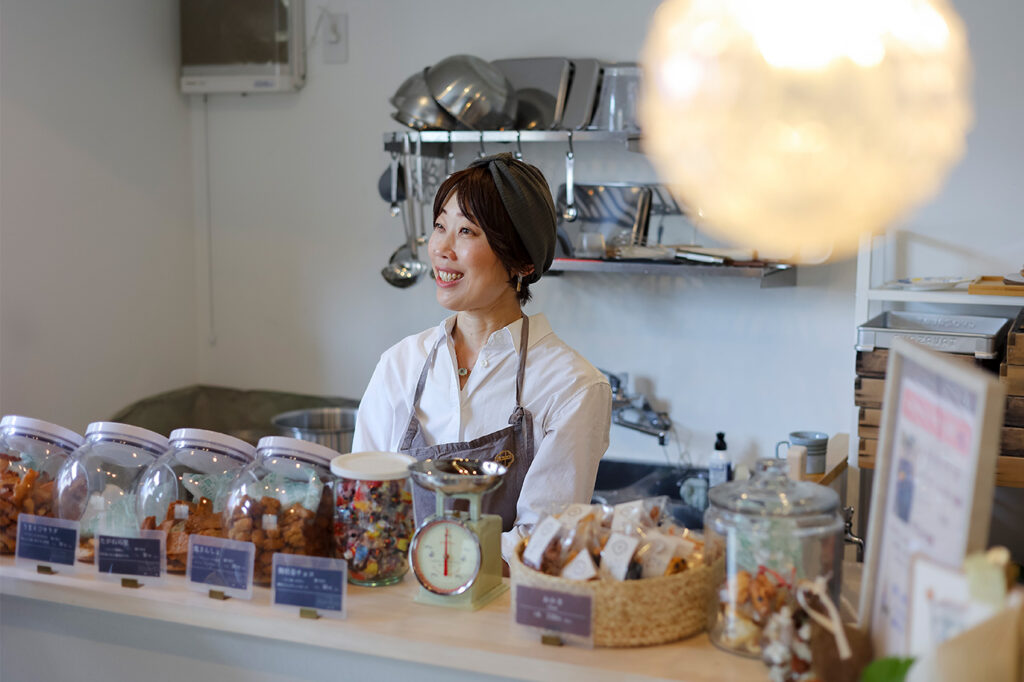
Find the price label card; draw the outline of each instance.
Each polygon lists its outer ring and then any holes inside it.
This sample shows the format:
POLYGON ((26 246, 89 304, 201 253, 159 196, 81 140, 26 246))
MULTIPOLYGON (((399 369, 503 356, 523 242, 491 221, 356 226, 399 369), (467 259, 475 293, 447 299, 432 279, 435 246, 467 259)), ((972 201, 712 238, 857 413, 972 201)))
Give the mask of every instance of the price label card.
POLYGON ((277 553, 272 558, 272 604, 280 607, 316 610, 320 616, 335 618, 346 618, 345 608, 347 589, 347 561, 335 559, 277 553))
POLYGON ((138 537, 117 536, 98 534, 96 540, 95 565, 100 578, 106 580, 120 580, 124 578, 145 578, 147 584, 159 584, 166 570, 166 535, 165 531, 146 530, 140 531, 138 537))
POLYGON ((592 597, 572 594, 522 585, 517 585, 515 596, 515 623, 540 629, 546 633, 554 633, 571 642, 593 647, 592 624, 592 597))
POLYGON ((33 569, 37 566, 42 565, 54 568, 58 567, 63 571, 73 572, 77 570, 75 565, 80 523, 76 521, 45 517, 22 513, 18 515, 15 563, 21 567, 33 569))
POLYGON ((208 536, 190 535, 189 540, 187 560, 187 585, 192 590, 202 592, 213 590, 221 591, 227 596, 251 600, 253 591, 253 574, 255 547, 252 543, 208 536))

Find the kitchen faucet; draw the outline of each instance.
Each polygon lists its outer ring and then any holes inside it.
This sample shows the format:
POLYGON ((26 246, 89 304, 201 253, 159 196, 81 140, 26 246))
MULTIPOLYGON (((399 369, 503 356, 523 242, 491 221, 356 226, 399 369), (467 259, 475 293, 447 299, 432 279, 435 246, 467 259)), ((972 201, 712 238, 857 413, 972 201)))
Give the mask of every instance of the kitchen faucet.
POLYGON ((613 423, 657 437, 660 445, 665 446, 668 432, 672 428, 672 423, 667 413, 655 411, 646 396, 642 394, 628 395, 625 388, 629 374, 617 375, 601 369, 608 379, 612 390, 612 417, 613 423))

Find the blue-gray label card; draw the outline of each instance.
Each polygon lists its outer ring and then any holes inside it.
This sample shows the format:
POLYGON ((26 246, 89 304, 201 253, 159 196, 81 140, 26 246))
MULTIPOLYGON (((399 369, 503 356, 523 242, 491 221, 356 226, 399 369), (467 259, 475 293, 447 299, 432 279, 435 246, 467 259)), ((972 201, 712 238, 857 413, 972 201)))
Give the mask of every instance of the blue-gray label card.
POLYGON ((102 574, 122 576, 157 578, 161 576, 163 553, 163 544, 160 537, 133 537, 102 535, 96 535, 97 542, 95 559, 98 572, 102 574))
POLYGON ((229 596, 250 599, 252 595, 252 579, 255 546, 250 542, 244 542, 209 536, 191 535, 189 539, 188 564, 188 584, 191 589, 205 591, 210 589, 222 591, 229 596))
POLYGON ((519 624, 583 638, 590 638, 592 633, 592 597, 583 596, 519 585, 516 594, 516 606, 515 621, 519 624))
POLYGON ((37 563, 74 566, 78 541, 79 523, 70 521, 21 513, 18 517, 16 548, 16 559, 37 563))
POLYGON ((346 589, 347 585, 347 564, 344 560, 277 553, 272 558, 272 602, 275 606, 313 609, 328 617, 344 618, 346 589))

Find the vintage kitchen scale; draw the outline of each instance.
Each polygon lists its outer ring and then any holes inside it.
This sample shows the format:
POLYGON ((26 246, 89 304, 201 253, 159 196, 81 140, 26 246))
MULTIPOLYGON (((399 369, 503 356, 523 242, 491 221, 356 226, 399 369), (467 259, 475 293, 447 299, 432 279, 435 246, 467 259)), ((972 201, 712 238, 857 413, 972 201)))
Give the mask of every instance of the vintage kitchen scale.
POLYGON ((507 469, 496 462, 465 459, 419 461, 409 466, 412 479, 418 485, 436 494, 436 512, 421 522, 412 539, 409 552, 410 565, 421 586, 415 601, 422 603, 469 610, 478 609, 506 591, 508 587, 502 582, 502 565, 501 546, 502 521, 499 515, 480 513, 481 497, 500 486, 507 469), (446 508, 448 499, 468 501, 469 511, 460 511, 446 508))

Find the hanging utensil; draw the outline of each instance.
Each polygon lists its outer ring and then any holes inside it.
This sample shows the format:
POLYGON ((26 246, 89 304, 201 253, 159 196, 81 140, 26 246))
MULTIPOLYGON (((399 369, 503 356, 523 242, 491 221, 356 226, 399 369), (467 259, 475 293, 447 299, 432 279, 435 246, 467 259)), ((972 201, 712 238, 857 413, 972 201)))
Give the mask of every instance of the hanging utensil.
POLYGON ((451 131, 448 132, 448 138, 446 164, 446 178, 452 175, 455 171, 455 156, 452 141, 451 131))
POLYGON ((572 143, 572 131, 568 131, 568 141, 569 147, 566 156, 566 207, 562 218, 567 222, 574 222, 578 216, 578 211, 574 205, 574 153, 572 143))
POLYGON ((400 212, 400 207, 398 201, 398 175, 399 165, 397 152, 392 152, 391 156, 390 173, 390 212, 392 217, 397 216, 400 212))
POLYGON ((523 155, 521 147, 521 131, 517 129, 516 134, 516 150, 514 153, 514 157, 516 160, 523 161, 523 155))
POLYGON ((399 246, 391 256, 387 265, 382 269, 381 274, 388 283, 399 288, 406 288, 416 283, 422 275, 429 270, 428 266, 417 258, 411 246, 414 240, 410 240, 411 233, 409 223, 409 211, 401 213, 406 236, 406 242, 399 246))

